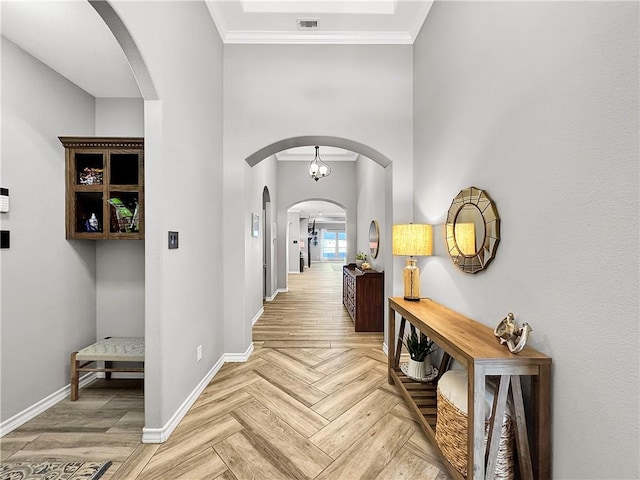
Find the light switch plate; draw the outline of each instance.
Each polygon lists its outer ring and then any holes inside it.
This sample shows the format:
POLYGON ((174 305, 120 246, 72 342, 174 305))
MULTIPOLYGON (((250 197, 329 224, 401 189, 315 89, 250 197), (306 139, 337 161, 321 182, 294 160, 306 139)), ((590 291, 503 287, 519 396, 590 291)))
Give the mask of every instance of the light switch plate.
POLYGON ((5 213, 9 212, 9 190, 6 188, 0 188, 0 211, 1 213, 5 213))
POLYGON ((178 240, 179 240, 177 231, 169 231, 168 234, 168 248, 171 249, 177 249, 178 247, 178 240))
POLYGON ((10 231, 6 230, 1 230, 0 233, 0 248, 10 248, 10 231))

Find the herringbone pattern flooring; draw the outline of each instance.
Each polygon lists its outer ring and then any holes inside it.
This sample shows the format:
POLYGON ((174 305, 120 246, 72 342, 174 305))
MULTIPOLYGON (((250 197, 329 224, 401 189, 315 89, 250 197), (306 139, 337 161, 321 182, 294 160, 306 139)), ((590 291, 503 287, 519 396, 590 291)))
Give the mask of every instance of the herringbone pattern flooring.
POLYGON ((254 327, 254 352, 248 362, 225 365, 194 404, 168 441, 160 445, 139 444, 142 424, 142 397, 140 389, 122 389, 123 382, 99 382, 81 391, 80 400, 74 404, 65 401, 2 439, 2 458, 14 460, 30 458, 83 458, 112 460, 114 464, 102 479, 107 480, 291 479, 304 480, 398 479, 445 480, 449 477, 430 444, 395 389, 386 383, 386 358, 381 350, 382 334, 357 334, 342 304, 342 273, 327 264, 315 264, 301 275, 290 275, 289 293, 278 295, 274 302, 265 303, 265 312, 254 327))

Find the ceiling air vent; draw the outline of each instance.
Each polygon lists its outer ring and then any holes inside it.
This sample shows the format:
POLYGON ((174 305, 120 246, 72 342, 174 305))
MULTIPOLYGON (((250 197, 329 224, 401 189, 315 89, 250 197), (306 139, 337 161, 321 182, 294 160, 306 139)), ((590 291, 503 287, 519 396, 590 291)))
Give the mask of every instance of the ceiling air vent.
POLYGON ((314 30, 319 28, 319 20, 317 19, 297 19, 297 29, 300 30, 314 30))

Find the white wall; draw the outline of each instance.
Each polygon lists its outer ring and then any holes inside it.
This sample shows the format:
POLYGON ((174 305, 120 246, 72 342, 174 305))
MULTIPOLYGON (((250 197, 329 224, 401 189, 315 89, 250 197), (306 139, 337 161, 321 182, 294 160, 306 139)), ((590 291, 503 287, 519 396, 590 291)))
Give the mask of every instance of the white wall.
POLYGON ((113 2, 113 7, 127 27, 154 84, 158 98, 145 98, 145 208, 146 220, 145 243, 145 328, 146 350, 145 381, 145 434, 158 435, 171 426, 173 416, 198 384, 221 358, 224 351, 223 294, 223 273, 219 260, 224 253, 221 237, 222 213, 222 88, 222 44, 205 4, 201 2, 113 2), (167 250, 167 233, 170 229, 179 232, 179 250, 167 250), (199 344, 204 348, 202 361, 196 362, 196 349, 199 344))
POLYGON ((267 297, 271 297, 275 290, 275 280, 277 269, 275 258, 276 249, 274 242, 268 240, 269 247, 266 253, 270 258, 263 260, 265 240, 265 234, 269 239, 272 235, 270 220, 275 218, 275 204, 277 196, 277 170, 275 157, 271 156, 253 167, 245 166, 248 170, 246 180, 250 186, 244 190, 247 197, 247 203, 250 207, 250 213, 246 216, 247 228, 244 235, 246 254, 245 268, 247 295, 249 301, 248 306, 248 312, 253 320, 263 307, 264 288, 263 284, 264 280, 263 261, 272 267, 268 273, 271 277, 267 282, 268 292, 267 297), (251 235, 251 214, 256 214, 260 216, 259 234, 257 238, 251 235), (270 199, 268 212, 266 212, 267 224, 265 223, 262 211, 263 207, 263 193, 265 186, 268 188, 270 199))
MULTIPOLYGON (((412 207, 411 179, 412 173, 412 46, 376 46, 354 45, 311 46, 291 45, 225 45, 224 171, 225 225, 225 247, 224 272, 226 280, 225 305, 226 344, 231 351, 244 350, 251 341, 250 316, 240 308, 246 301, 243 289, 237 287, 245 284, 244 272, 236 267, 244 261, 245 252, 237 240, 244 231, 247 206, 238 202, 238 195, 244 184, 242 163, 255 152, 276 142, 299 136, 324 135, 346 139, 371 147, 399 166, 394 172, 393 211, 400 218, 411 215, 412 207)), ((279 238, 283 236, 282 224, 285 219, 278 208, 279 238)), ((278 188, 278 203, 283 204, 284 188, 278 188)), ((336 176, 335 170, 329 178, 321 180, 319 184, 336 176)), ((300 178, 308 179, 305 172, 300 178)), ((282 258, 280 248, 277 257, 282 258)))
MULTIPOLYGON (((283 161, 278 163, 278 188, 279 192, 277 210, 279 217, 286 217, 288 208, 302 201, 309 200, 330 200, 345 209, 347 217, 346 224, 348 239, 348 258, 355 258, 356 206, 355 173, 356 169, 355 162, 335 162, 331 165, 332 169, 331 175, 316 182, 308 176, 308 162, 283 161)), ((320 261, 320 235, 318 235, 318 247, 312 245, 311 252, 311 261, 320 261)), ((298 260, 293 264, 294 257, 291 253, 289 271, 299 271, 299 254, 296 253, 298 260)), ((281 274, 278 279, 280 288, 285 288, 287 279, 285 275, 281 274)), ((284 256, 285 244, 279 242, 278 247, 284 256)), ((297 240, 300 236, 300 232, 291 238, 297 240)), ((317 223, 316 230, 320 231, 321 225, 317 223)), ((298 247, 293 245, 291 239, 289 247, 298 247)))
POLYGON ((69 356, 71 352, 94 342, 96 337, 95 243, 85 241, 66 241, 65 236, 65 159, 64 149, 57 137, 67 135, 93 135, 95 122, 93 98, 6 39, 2 36, 2 144, 1 185, 10 189, 11 212, 1 215, 2 228, 11 231, 11 249, 0 251, 1 273, 1 382, 2 398, 1 421, 7 420, 69 384, 69 356))
POLYGON ((300 273, 299 265, 300 247, 299 249, 300 227, 300 219, 299 212, 295 211, 287 211, 287 218, 288 232, 287 236, 289 240, 287 245, 288 265, 288 273, 300 273))
POLYGON ((382 167, 368 158, 361 155, 356 162, 357 196, 357 251, 361 251, 367 254, 367 260, 373 269, 380 271, 385 271, 385 261, 388 249, 381 249, 375 259, 371 255, 369 245, 369 231, 372 220, 376 220, 379 225, 380 236, 379 247, 384 246, 385 242, 384 234, 392 228, 387 223, 385 209, 386 202, 385 195, 385 187, 387 171, 382 167))
POLYGON ((519 323, 528 321, 533 328, 530 345, 553 358, 552 393, 553 478, 561 479, 639 479, 639 317, 638 202, 639 194, 638 131, 638 2, 435 2, 415 46, 415 220, 437 223, 434 257, 421 260, 423 293, 493 328, 511 310, 519 323), (473 185, 487 190, 496 203, 501 220, 501 240, 495 260, 485 272, 472 275, 461 273, 447 257, 441 226, 453 197, 463 188, 473 185))
MULTIPOLYGON (((145 291, 144 272, 144 241, 98 241, 96 245, 96 334, 98 340, 107 336, 144 336, 144 295, 145 291)), ((95 136, 144 137, 144 106, 142 98, 96 98, 95 103, 95 136)), ((131 374, 114 374, 114 376, 131 376, 131 374)))
POLYGON ((96 117, 95 122, 95 136, 144 137, 144 102, 142 98, 95 98, 96 117))

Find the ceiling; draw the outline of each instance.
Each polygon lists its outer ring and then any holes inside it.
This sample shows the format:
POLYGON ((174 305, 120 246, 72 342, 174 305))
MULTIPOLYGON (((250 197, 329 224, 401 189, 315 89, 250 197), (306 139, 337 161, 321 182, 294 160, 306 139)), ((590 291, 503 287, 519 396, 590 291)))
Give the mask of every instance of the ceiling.
MULTIPOLYGON (((434 0, 280 0, 207 0, 206 5, 225 43, 364 44, 412 44, 419 31, 434 0), (297 21, 317 21, 318 29, 299 30, 297 21)), ((141 96, 124 54, 109 29, 89 3, 84 0, 62 0, 20 1, 0 0, 2 22, 1 27, 2 35, 95 97, 117 97, 128 98, 141 96)), ((114 4, 122 0, 111 0, 114 4)))
POLYGON ((336 44, 412 44, 416 37, 431 7, 434 0, 296 0, 273 1, 269 0, 240 0, 230 1, 208 0, 207 5, 222 38, 225 43, 336 44), (301 27, 300 20, 304 26, 312 26, 312 28, 301 27))
POLYGON ((12 1, 2 0, 0 4, 1 12, 1 29, 2 35, 69 80, 95 97, 117 97, 128 98, 141 96, 135 80, 124 54, 110 30, 88 1, 12 1))
MULTIPOLYGON (((319 156, 321 160, 330 163, 344 161, 356 161, 359 154, 351 151, 339 148, 327 146, 319 146, 319 156)), ((275 154, 276 159, 280 161, 300 161, 311 162, 315 156, 315 150, 314 146, 303 146, 284 150, 275 154)))
MULTIPOLYGON (((225 43, 314 44, 412 44, 431 7, 433 0, 281 0, 206 0, 207 7, 222 38, 225 43), (299 20, 311 23, 317 22, 317 29, 299 29, 299 20)), ((126 58, 112 33, 88 1, 84 0, 0 0, 2 35, 96 98, 135 98, 141 95, 126 58)), ((296 206, 304 217, 344 221, 344 210, 326 202, 305 202, 296 206)), ((311 161, 315 153, 313 147, 300 147, 279 152, 276 156, 279 161, 311 161)), ((357 154, 343 149, 322 146, 319 153, 323 161, 356 161, 357 154)), ((111 0, 114 4, 122 0, 111 0)))

